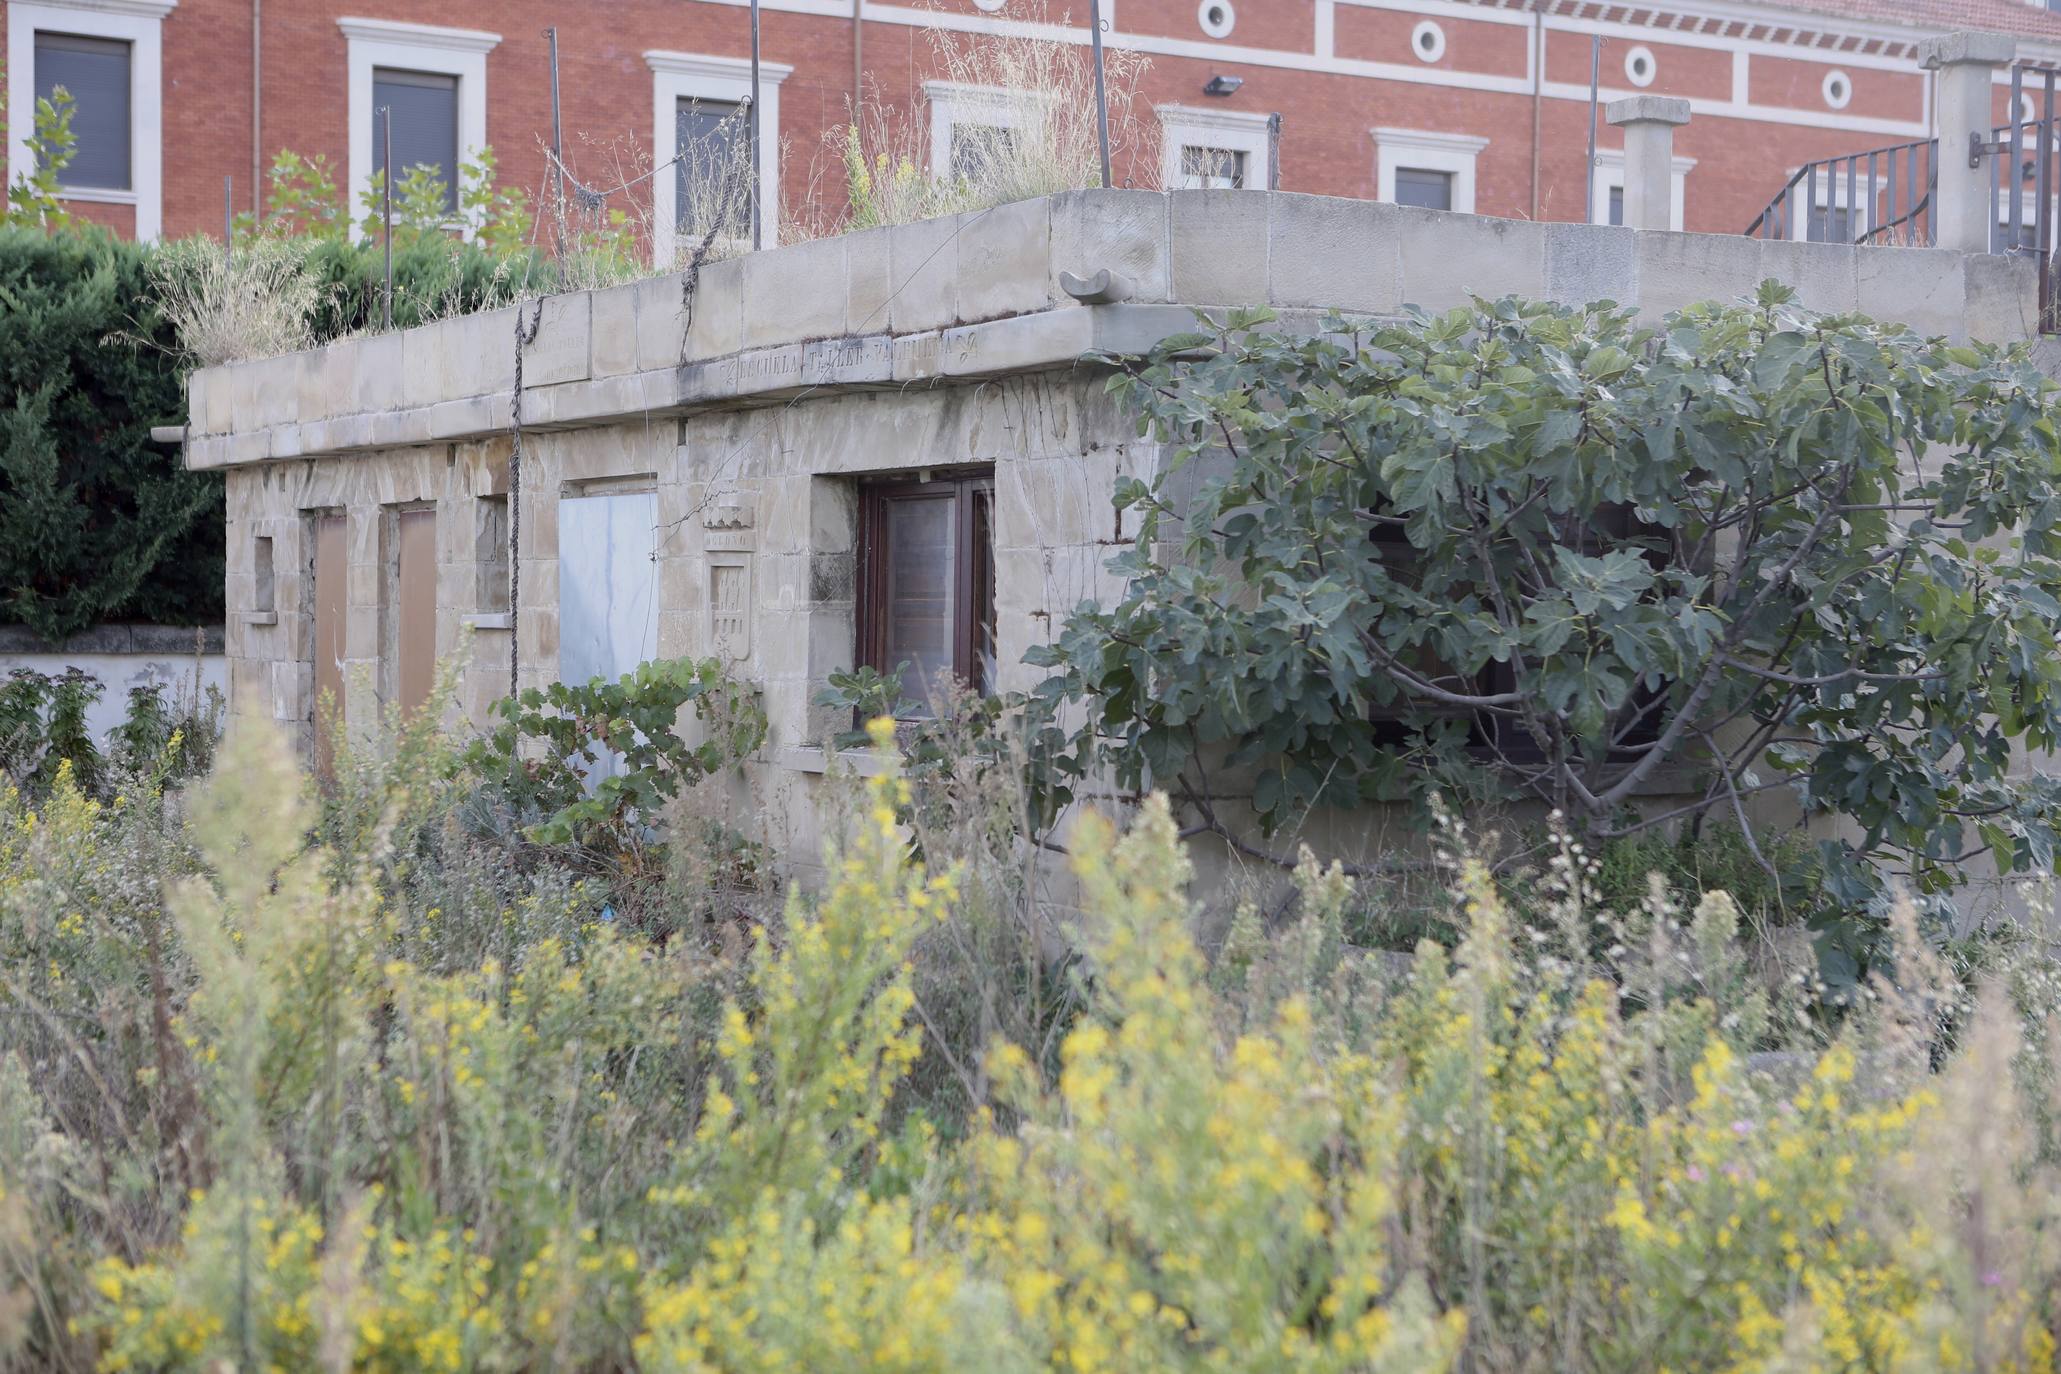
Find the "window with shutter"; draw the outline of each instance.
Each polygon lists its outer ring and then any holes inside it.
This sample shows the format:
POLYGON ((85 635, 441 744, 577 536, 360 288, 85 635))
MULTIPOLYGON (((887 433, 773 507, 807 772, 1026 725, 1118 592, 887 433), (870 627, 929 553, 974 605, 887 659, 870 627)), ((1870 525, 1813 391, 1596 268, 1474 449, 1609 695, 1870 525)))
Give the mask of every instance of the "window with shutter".
POLYGON ((1453 174, 1446 172, 1413 168, 1398 168, 1395 174, 1395 203, 1439 210, 1451 210, 1453 206, 1453 174))
POLYGON ((71 189, 132 190, 131 44, 126 41, 50 32, 37 32, 35 40, 34 69, 37 98, 49 100, 60 87, 74 101, 71 127, 76 143, 73 157, 61 173, 61 183, 71 189))
POLYGON ((395 187, 416 167, 428 167, 444 185, 446 208, 455 214, 458 207, 458 110, 459 78, 450 74, 376 68, 373 74, 372 170, 375 176, 385 171, 386 150, 378 112, 383 107, 391 110, 393 159, 397 169, 395 187))
POLYGON ((929 704, 956 681, 981 693, 993 691, 996 672, 996 628, 991 471, 928 480, 873 483, 862 488, 859 594, 859 639, 861 662, 885 673, 901 672, 904 696, 927 713, 929 704))

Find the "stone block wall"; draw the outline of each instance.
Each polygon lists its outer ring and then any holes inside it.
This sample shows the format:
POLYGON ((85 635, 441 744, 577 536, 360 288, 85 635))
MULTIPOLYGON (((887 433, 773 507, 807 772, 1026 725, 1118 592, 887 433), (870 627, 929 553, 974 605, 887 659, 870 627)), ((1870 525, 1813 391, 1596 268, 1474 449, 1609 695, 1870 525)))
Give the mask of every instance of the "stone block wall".
POLYGON ((1194 308, 1271 304, 1289 328, 1315 328, 1328 309, 1375 316, 1462 305, 1470 294, 1618 301, 1652 320, 1693 301, 1742 298, 1773 275, 1818 310, 1863 310, 1955 339, 2023 340, 2035 329, 2036 276, 2029 260, 1482 219, 1376 203, 1246 191, 1159 193, 1082 192, 780 249, 705 267, 694 281, 666 276, 195 375, 190 391, 188 465, 224 471, 229 500, 229 671, 233 713, 274 717, 306 740, 314 717, 310 518, 342 510, 349 532, 345 719, 359 729, 393 693, 382 654, 392 591, 384 531, 395 508, 429 503, 438 511, 437 646, 461 659, 460 709, 476 722, 508 688, 511 647, 520 687, 555 681, 561 668, 561 504, 569 496, 628 487, 655 493, 656 639, 660 655, 717 656, 763 692, 772 734, 753 770, 754 802, 787 855, 817 853, 812 781, 827 767, 821 743, 844 724, 810 703, 830 673, 854 665, 858 484, 868 478, 992 464, 1000 689, 1028 688, 1038 677, 1021 659, 1083 600, 1107 600, 1119 590, 1102 565, 1128 538, 1108 500, 1118 475, 1150 477, 1161 454, 1103 394, 1104 368, 1083 355, 1136 350, 1194 326, 1194 308), (1061 279, 1114 273, 1117 299, 1083 305, 1061 279), (518 605, 509 615, 497 531, 513 523, 518 605), (272 610, 260 608, 256 539, 272 539, 272 610), (511 491, 512 414, 522 415, 520 475, 511 491))

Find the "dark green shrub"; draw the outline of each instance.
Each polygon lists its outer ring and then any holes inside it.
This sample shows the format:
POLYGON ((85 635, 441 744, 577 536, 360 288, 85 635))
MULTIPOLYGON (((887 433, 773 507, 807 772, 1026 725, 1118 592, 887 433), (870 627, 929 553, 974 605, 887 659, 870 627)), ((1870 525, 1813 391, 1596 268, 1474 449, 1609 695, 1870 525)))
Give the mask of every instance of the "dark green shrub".
POLYGON ((95 623, 129 620, 178 625, 218 624, 223 614, 222 486, 217 476, 183 472, 175 448, 151 444, 150 427, 179 423, 185 410, 174 340, 152 302, 147 265, 150 250, 93 227, 56 232, 0 227, 0 620, 20 623, 53 642, 95 623))

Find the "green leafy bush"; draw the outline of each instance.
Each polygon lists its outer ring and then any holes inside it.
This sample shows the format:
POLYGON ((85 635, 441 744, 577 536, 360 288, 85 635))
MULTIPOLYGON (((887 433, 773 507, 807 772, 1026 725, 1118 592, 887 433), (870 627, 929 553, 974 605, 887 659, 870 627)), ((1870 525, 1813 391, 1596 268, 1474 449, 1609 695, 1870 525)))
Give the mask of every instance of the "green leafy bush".
POLYGON ((1843 818, 1815 859, 1827 892, 1848 910, 1882 906, 1892 877, 1942 898, 1980 855, 2006 873, 2046 871, 2054 860, 2061 781, 2015 766, 2061 739, 2061 549, 2052 386, 2025 350, 1954 346, 1861 318, 1810 315, 1770 282, 1752 305, 1688 307, 1649 332, 1624 311, 1499 300, 1391 325, 1334 320, 1334 333, 1300 338, 1267 331, 1270 314, 1246 311, 1120 365, 1109 385, 1171 449, 1153 482, 1127 478, 1114 496, 1138 532, 1115 566, 1129 581, 1116 606, 1082 606, 1037 660, 1055 669, 1041 703, 1089 705, 1067 763, 1075 776, 1109 765, 1124 786, 1165 785, 1199 825, 1253 849, 1228 807, 1248 800, 1262 831, 1278 831, 1318 808, 1444 795, 1550 806, 1591 845, 1709 816, 1728 821, 1770 874, 1757 795, 1785 791, 1805 818, 1843 818))
POLYGON ((126 619, 177 625, 219 623, 223 608, 222 491, 219 478, 181 470, 174 449, 151 443, 149 429, 183 419, 184 397, 173 354, 178 344, 152 296, 149 249, 92 229, 62 232, 0 227, 0 615, 55 643, 96 622, 126 619))
POLYGON ((767 721, 754 693, 728 677, 717 660, 649 661, 613 683, 599 678, 583 685, 556 683, 499 702, 500 724, 473 748, 470 761, 524 813, 542 815, 533 833, 543 843, 619 849, 628 847, 686 787, 755 751, 764 738, 767 721), (683 708, 693 706, 702 742, 690 746, 676 728, 683 708))

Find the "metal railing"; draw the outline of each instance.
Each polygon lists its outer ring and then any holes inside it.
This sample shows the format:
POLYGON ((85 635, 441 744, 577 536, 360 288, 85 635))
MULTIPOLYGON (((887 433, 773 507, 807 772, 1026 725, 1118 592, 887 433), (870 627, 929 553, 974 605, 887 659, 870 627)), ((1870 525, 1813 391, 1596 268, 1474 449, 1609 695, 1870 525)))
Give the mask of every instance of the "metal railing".
POLYGON ((1972 169, 1988 161, 1992 252, 2029 254, 2037 259, 2042 333, 2061 333, 2061 274, 2054 259, 2061 250, 2061 109, 2057 109, 2057 71, 2017 66, 2011 72, 2010 105, 2015 121, 1992 128, 1987 141, 1972 134, 1967 148, 1942 150, 1937 139, 1913 141, 1806 163, 1787 182, 1745 231, 1750 237, 1929 248, 1937 243, 1938 173, 1942 156, 1966 156, 1972 169))
POLYGON ((1751 237, 1843 243, 1930 246, 1935 236, 1934 213, 1939 151, 1936 140, 1919 140, 1808 163, 1796 172, 1745 231, 1751 237))

